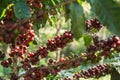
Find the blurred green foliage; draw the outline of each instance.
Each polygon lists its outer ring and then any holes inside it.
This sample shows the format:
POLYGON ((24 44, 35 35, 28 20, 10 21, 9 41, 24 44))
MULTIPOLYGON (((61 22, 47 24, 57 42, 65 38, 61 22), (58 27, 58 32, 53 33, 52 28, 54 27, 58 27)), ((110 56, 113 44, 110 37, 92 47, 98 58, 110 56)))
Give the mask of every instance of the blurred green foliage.
MULTIPOLYGON (((28 52, 32 52, 36 51, 39 47, 40 46, 46 46, 47 40, 49 39, 53 39, 55 35, 60 35, 65 32, 64 31, 68 30, 72 30, 73 34, 74 34, 76 39, 74 39, 72 43, 68 44, 64 49, 60 49, 60 57, 64 56, 67 57, 77 54, 78 55, 85 52, 88 45, 89 46, 92 42, 92 40, 90 36, 86 35, 85 31, 84 33, 85 27, 85 23, 84 23, 86 19, 90 19, 94 17, 98 17, 106 25, 97 33, 96 34, 100 36, 101 39, 106 39, 107 37, 111 37, 113 34, 109 31, 119 34, 119 25, 120 25, 119 21, 120 15, 118 18, 115 14, 119 15, 119 11, 117 10, 120 8, 115 6, 116 3, 109 2, 109 0, 88 0, 83 3, 82 4, 83 0, 78 0, 79 4, 75 2, 68 5, 67 6, 64 13, 62 13, 60 12, 64 10, 61 8, 55 10, 58 12, 56 15, 49 15, 49 19, 44 23, 44 27, 41 27, 41 23, 37 22, 40 24, 35 25, 34 28, 36 34, 35 39, 35 41, 34 41, 29 44, 31 46, 28 48, 28 52), (104 9, 105 7, 109 9, 108 12, 105 12, 104 9), (114 3, 113 8, 118 9, 113 11, 113 10, 111 6, 114 3), (105 1, 104 5, 99 5, 103 2, 101 1, 105 1), (92 6, 89 5, 91 4, 87 3, 89 2, 93 5, 92 6), (110 20, 106 19, 108 18, 112 18, 110 20), (93 6, 93 9, 94 11, 91 10, 92 7, 93 6), (98 13, 100 12, 101 9, 102 11, 102 13, 98 13), (115 19, 115 21, 112 21, 112 19, 115 19), (37 26, 38 25, 39 28, 36 28, 37 26), (111 13, 109 16, 108 13, 111 13), (107 24, 107 28, 105 28, 106 26, 107 24), (106 4, 107 6, 107 7, 105 6, 106 4), (98 5, 99 7, 99 8, 97 7, 98 5), (66 13, 66 15, 63 14, 66 13), (96 12, 96 16, 95 14, 96 12), (104 14, 105 13, 107 14, 104 14)), ((50 80, 58 80, 64 77, 69 77, 74 75, 72 74, 81 70, 85 69, 85 70, 93 66, 98 65, 96 64, 87 64, 89 65, 85 66, 82 65, 76 68, 67 70, 63 70, 56 76, 50 75, 45 79, 50 80)), ((31 15, 28 5, 26 5, 23 3, 19 3, 15 5, 14 10, 17 18, 20 19, 26 17, 24 18, 29 18, 31 15), (19 7, 23 13, 18 13, 19 7), (26 9, 22 8, 24 7, 28 8, 26 9), (29 11, 26 11, 27 10, 29 11)), ((44 64, 44 65, 48 65, 47 64, 48 59, 52 58, 52 59, 56 60, 57 52, 49 52, 49 54, 47 58, 40 60, 39 64, 37 65, 36 66, 44 64)), ((10 73, 11 73, 11 69, 9 68, 3 68, 0 64, 0 76, 2 76, 6 78, 4 79, 7 80, 8 80, 8 77, 6 77, 5 76, 10 73)), ((48 2, 43 3, 46 5, 49 4, 48 8, 54 5, 59 4, 61 0, 44 0, 48 2), (52 5, 51 3, 52 1, 52 5)), ((111 76, 109 75, 107 75, 98 79, 91 78, 86 80, 110 80, 111 76)), ((7 48, 6 44, 2 44, 4 43, 0 44, 0 49, 6 53, 7 54, 9 53, 9 49, 8 51, 5 51, 7 48)), ((7 3, 1 8, 0 9, 0 15, 2 15, 2 12, 5 7, 7 7, 7 3)), ((21 70, 20 74, 24 72, 24 71, 21 70)), ((79 79, 81 80, 85 80, 86 79, 79 79)), ((112 62, 112 61, 113 60, 109 61, 112 62)), ((6 3, 6 0, 5 1, 6 3)), ((104 61, 103 62, 104 64, 104 61)))

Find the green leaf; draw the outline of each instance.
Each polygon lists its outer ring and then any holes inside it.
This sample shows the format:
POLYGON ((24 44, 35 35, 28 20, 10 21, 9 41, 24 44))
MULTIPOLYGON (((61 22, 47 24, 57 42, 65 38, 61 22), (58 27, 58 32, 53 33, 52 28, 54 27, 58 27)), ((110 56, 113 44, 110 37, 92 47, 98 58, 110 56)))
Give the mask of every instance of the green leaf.
POLYGON ((3 71, 4 75, 8 75, 12 72, 11 69, 12 68, 3 68, 3 71))
POLYGON ((16 0, 16 2, 26 2, 26 0, 16 0))
POLYGON ((5 17, 5 13, 8 6, 10 2, 11 1, 5 0, 0 0, 0 20, 4 15, 5 17))
POLYGON ((16 3, 14 7, 14 11, 15 15, 18 19, 26 18, 26 19, 31 17, 30 7, 23 1, 20 1, 16 2, 16 3))
POLYGON ((81 4, 86 0, 76 0, 81 4))
POLYGON ((3 68, 1 64, 0 67, 0 76, 1 76, 5 75, 3 73, 3 68))
POLYGON ((70 18, 71 20, 71 30, 74 35, 75 39, 78 39, 83 35, 84 31, 85 26, 84 28, 85 24, 85 19, 82 6, 77 2, 72 2, 74 3, 70 3, 70 4, 66 6, 65 11, 66 11, 66 15, 65 15, 67 20, 68 19, 70 18))
POLYGON ((31 42, 28 44, 31 46, 36 46, 37 44, 37 42, 35 40, 31 42))
POLYGON ((120 74, 114 67, 111 72, 111 80, 116 80, 120 79, 120 74))
POLYGON ((120 5, 114 0, 88 0, 88 2, 90 2, 92 7, 93 13, 94 11, 96 15, 105 26, 107 26, 108 29, 115 34, 119 35, 120 33, 120 21, 119 23, 120 19, 120 5))
POLYGON ((83 39, 84 37, 84 43, 87 48, 92 42, 93 41, 92 36, 88 35, 84 35, 83 39))

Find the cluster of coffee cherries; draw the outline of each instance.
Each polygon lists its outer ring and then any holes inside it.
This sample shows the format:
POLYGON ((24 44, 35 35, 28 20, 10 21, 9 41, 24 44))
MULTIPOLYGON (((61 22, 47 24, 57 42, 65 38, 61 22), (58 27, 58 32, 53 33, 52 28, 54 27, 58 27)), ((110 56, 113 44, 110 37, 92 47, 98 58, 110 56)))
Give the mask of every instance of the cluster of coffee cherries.
POLYGON ((13 59, 9 58, 6 60, 2 60, 1 64, 3 67, 7 67, 11 65, 12 64, 12 60, 13 59))
POLYGON ((72 35, 71 31, 66 31, 63 35, 59 36, 55 36, 54 39, 49 39, 47 44, 45 45, 47 45, 47 49, 51 51, 55 51, 59 48, 64 48, 66 45, 68 43, 72 41, 73 41, 73 33, 72 35))
POLYGON ((21 67, 22 68, 25 70, 29 70, 31 67, 31 65, 28 59, 26 57, 23 62, 22 60, 21 63, 22 64, 21 67))
POLYGON ((105 75, 110 73, 110 66, 107 64, 103 64, 105 65, 99 65, 95 67, 90 68, 90 69, 79 72, 75 74, 74 74, 73 78, 77 79, 82 78, 86 78, 84 79, 91 78, 98 78, 105 75))
POLYGON ((0 42, 2 42, 2 41, 8 44, 12 43, 13 41, 14 43, 15 36, 14 31, 17 27, 17 23, 14 23, 10 21, 6 20, 5 21, 1 21, 0 24, 0 42))
POLYGON ((35 34, 33 29, 32 28, 33 26, 31 22, 29 21, 26 22, 22 24, 24 25, 20 25, 18 29, 20 32, 20 33, 17 38, 16 41, 17 42, 12 43, 11 47, 11 51, 10 56, 14 56, 14 54, 19 55, 17 56, 23 57, 24 55, 24 53, 26 53, 28 45, 29 47, 29 42, 33 41, 34 39, 35 34))
MULTIPOLYGON (((29 67, 30 68, 31 63, 33 65, 37 64, 39 60, 39 55, 42 59, 43 58, 47 57, 48 53, 48 50, 53 51, 57 50, 57 48, 62 48, 67 45, 65 44, 68 43, 72 41, 73 41, 73 34, 69 31, 65 31, 65 33, 63 35, 59 36, 55 36, 55 39, 54 37, 55 40, 48 40, 47 47, 41 47, 43 46, 39 47, 39 48, 36 52, 32 52, 28 53, 28 54, 27 58, 23 61, 21 62, 24 69, 26 69, 26 67, 29 67), (52 41, 54 42, 51 42, 52 41)), ((60 62, 64 60, 60 59, 60 62)))
POLYGON ((12 62, 11 58, 9 58, 6 60, 4 60, 5 56, 5 53, 2 53, 2 51, 0 51, 0 59, 1 61, 2 59, 1 64, 3 67, 8 67, 12 62))
POLYGON ((10 76, 11 74, 10 80, 18 80, 18 75, 15 73, 11 73, 10 76))
POLYGON ((93 30, 93 29, 98 30, 100 30, 102 27, 102 23, 101 25, 100 21, 96 18, 94 19, 87 20, 85 24, 86 24, 86 30, 89 32, 93 30))
POLYGON ((0 25, 0 42, 2 42, 2 41, 8 44, 12 43, 13 42, 14 42, 15 37, 14 30, 16 29, 17 25, 17 23, 16 22, 12 22, 12 20, 14 17, 14 15, 13 6, 10 6, 9 9, 6 10, 5 14, 6 14, 3 18, 3 20, 1 20, 0 25), (8 37, 9 37, 9 38, 8 39, 8 37))
MULTIPOLYGON (((59 69, 64 70, 72 68, 70 67, 74 68, 78 67, 80 64, 80 63, 84 61, 84 59, 78 57, 74 57, 74 59, 71 59, 71 60, 67 58, 62 57, 59 59, 60 60, 56 62, 55 60, 51 59, 48 60, 48 66, 42 65, 40 66, 42 67, 32 67, 31 64, 32 64, 31 61, 32 57, 31 59, 26 59, 20 63, 22 63, 22 68, 26 70, 26 72, 24 78, 25 80, 30 79, 38 79, 38 80, 49 75, 50 74, 55 75, 61 70, 59 69)), ((36 60, 37 61, 33 60, 33 63, 37 64, 35 63, 39 61, 40 60, 37 60, 39 58, 36 58, 36 60)))
POLYGON ((27 70, 24 76, 23 75, 24 80, 35 80, 33 79, 39 80, 43 78, 43 77, 47 77, 49 74, 56 75, 57 75, 57 74, 60 70, 60 68, 58 67, 54 67, 53 65, 53 67, 49 65, 49 66, 42 65, 38 67, 31 67, 30 63, 28 61, 30 60, 26 60, 21 63, 23 64, 22 67, 23 69, 27 70))
POLYGON ((28 53, 28 54, 27 58, 23 61, 22 62, 23 67, 30 65, 30 63, 33 65, 38 64, 36 63, 41 60, 39 60, 39 55, 41 58, 45 58, 48 54, 48 50, 44 47, 39 47, 39 49, 35 52, 28 53))
POLYGON ((98 36, 94 35, 96 36, 93 36, 93 40, 94 44, 92 44, 87 48, 87 52, 86 52, 88 55, 88 57, 91 61, 91 58, 94 62, 96 58, 97 60, 98 58, 96 57, 100 57, 99 58, 103 56, 106 58, 109 57, 111 57, 113 52, 115 51, 120 52, 120 40, 118 36, 116 36, 116 35, 111 38, 109 38, 105 40, 100 40, 98 36), (97 54, 96 56, 96 52, 98 52, 97 54))
POLYGON ((27 59, 26 57, 24 61, 21 61, 22 67, 23 69, 27 70, 32 67, 31 66, 31 65, 35 65, 40 61, 39 56, 42 58, 44 58, 48 55, 48 51, 46 47, 39 47, 39 48, 36 52, 32 52, 28 53, 27 59))
POLYGON ((33 79, 38 80, 39 80, 45 77, 46 77, 50 74, 54 75, 58 75, 56 74, 61 70, 59 68, 55 68, 51 67, 51 69, 49 66, 49 68, 44 65, 42 65, 39 67, 30 68, 27 72, 24 77, 24 80, 35 80, 33 79))
POLYGON ((42 0, 26 0, 26 1, 30 6, 32 8, 37 8, 41 9, 43 7, 42 0))

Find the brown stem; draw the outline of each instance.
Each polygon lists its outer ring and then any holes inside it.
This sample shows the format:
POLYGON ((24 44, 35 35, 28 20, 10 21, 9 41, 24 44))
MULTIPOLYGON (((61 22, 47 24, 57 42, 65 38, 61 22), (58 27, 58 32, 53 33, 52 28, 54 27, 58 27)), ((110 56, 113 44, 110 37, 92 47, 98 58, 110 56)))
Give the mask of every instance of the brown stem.
POLYGON ((18 59, 16 58, 19 58, 15 55, 14 54, 13 61, 13 73, 16 73, 17 75, 18 71, 18 64, 17 66, 18 59))
MULTIPOLYGON (((61 29, 61 23, 58 23, 56 26, 56 30, 57 30, 55 35, 59 35, 59 33, 61 29)), ((59 48, 56 52, 56 60, 58 61, 60 57, 60 50, 59 48)))
POLYGON ((57 50, 56 53, 56 61, 59 61, 60 55, 60 50, 57 50))
MULTIPOLYGON (((59 62, 55 64, 50 65, 43 67, 40 68, 40 70, 45 69, 53 69, 63 65, 67 63, 65 62, 69 62, 67 61, 72 62, 68 65, 71 65, 73 61, 74 62, 77 60, 82 60, 83 62, 87 59, 85 57, 88 55, 83 55, 81 56, 75 57, 71 59, 63 61, 64 62, 59 62)), ((19 78, 23 77, 29 73, 29 71, 26 72, 26 73, 19 76, 19 78)), ((30 70, 34 68, 36 67, 31 68, 30 70)), ((62 69, 60 70, 64 70, 66 69, 62 69)))

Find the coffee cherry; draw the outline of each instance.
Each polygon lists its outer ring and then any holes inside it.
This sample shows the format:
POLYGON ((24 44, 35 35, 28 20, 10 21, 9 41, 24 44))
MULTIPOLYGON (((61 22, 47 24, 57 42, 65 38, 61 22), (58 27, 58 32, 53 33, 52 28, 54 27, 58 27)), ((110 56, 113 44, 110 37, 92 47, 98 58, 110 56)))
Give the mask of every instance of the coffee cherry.
POLYGON ((59 62, 62 62, 66 60, 64 57, 61 57, 59 60, 59 62))
POLYGON ((119 40, 116 42, 117 46, 120 46, 120 40, 119 40))
POLYGON ((92 31, 93 29, 100 30, 102 28, 102 24, 100 22, 96 17, 95 19, 91 19, 86 21, 86 30, 88 31, 92 31))
POLYGON ((26 70, 28 70, 30 67, 31 69, 31 67, 30 63, 26 62, 27 63, 22 64, 22 68, 26 70))
POLYGON ((113 41, 116 42, 120 40, 118 36, 114 35, 116 36, 113 36, 113 41))
POLYGON ((41 57, 42 58, 46 57, 48 54, 47 48, 43 47, 40 47, 38 53, 39 51, 39 53, 41 57))
POLYGON ((5 67, 9 67, 12 63, 12 59, 10 58, 6 59, 8 60, 3 60, 1 63, 2 66, 5 67))
POLYGON ((53 59, 49 59, 49 63, 52 64, 53 63, 53 59))
POLYGON ((31 0, 26 0, 26 3, 30 5, 31 8, 40 8, 40 10, 43 6, 42 2, 40 1, 42 0, 33 0, 29 1, 31 0))
POLYGON ((0 60, 1 60, 5 58, 5 53, 2 53, 2 51, 0 51, 0 60))
POLYGON ((40 2, 38 5, 38 8, 42 8, 43 6, 42 2, 41 4, 40 2))
POLYGON ((18 80, 18 78, 17 74, 13 73, 11 73, 11 77, 10 80, 18 80))
POLYGON ((31 58, 35 56, 35 54, 33 53, 28 53, 28 58, 31 58))

